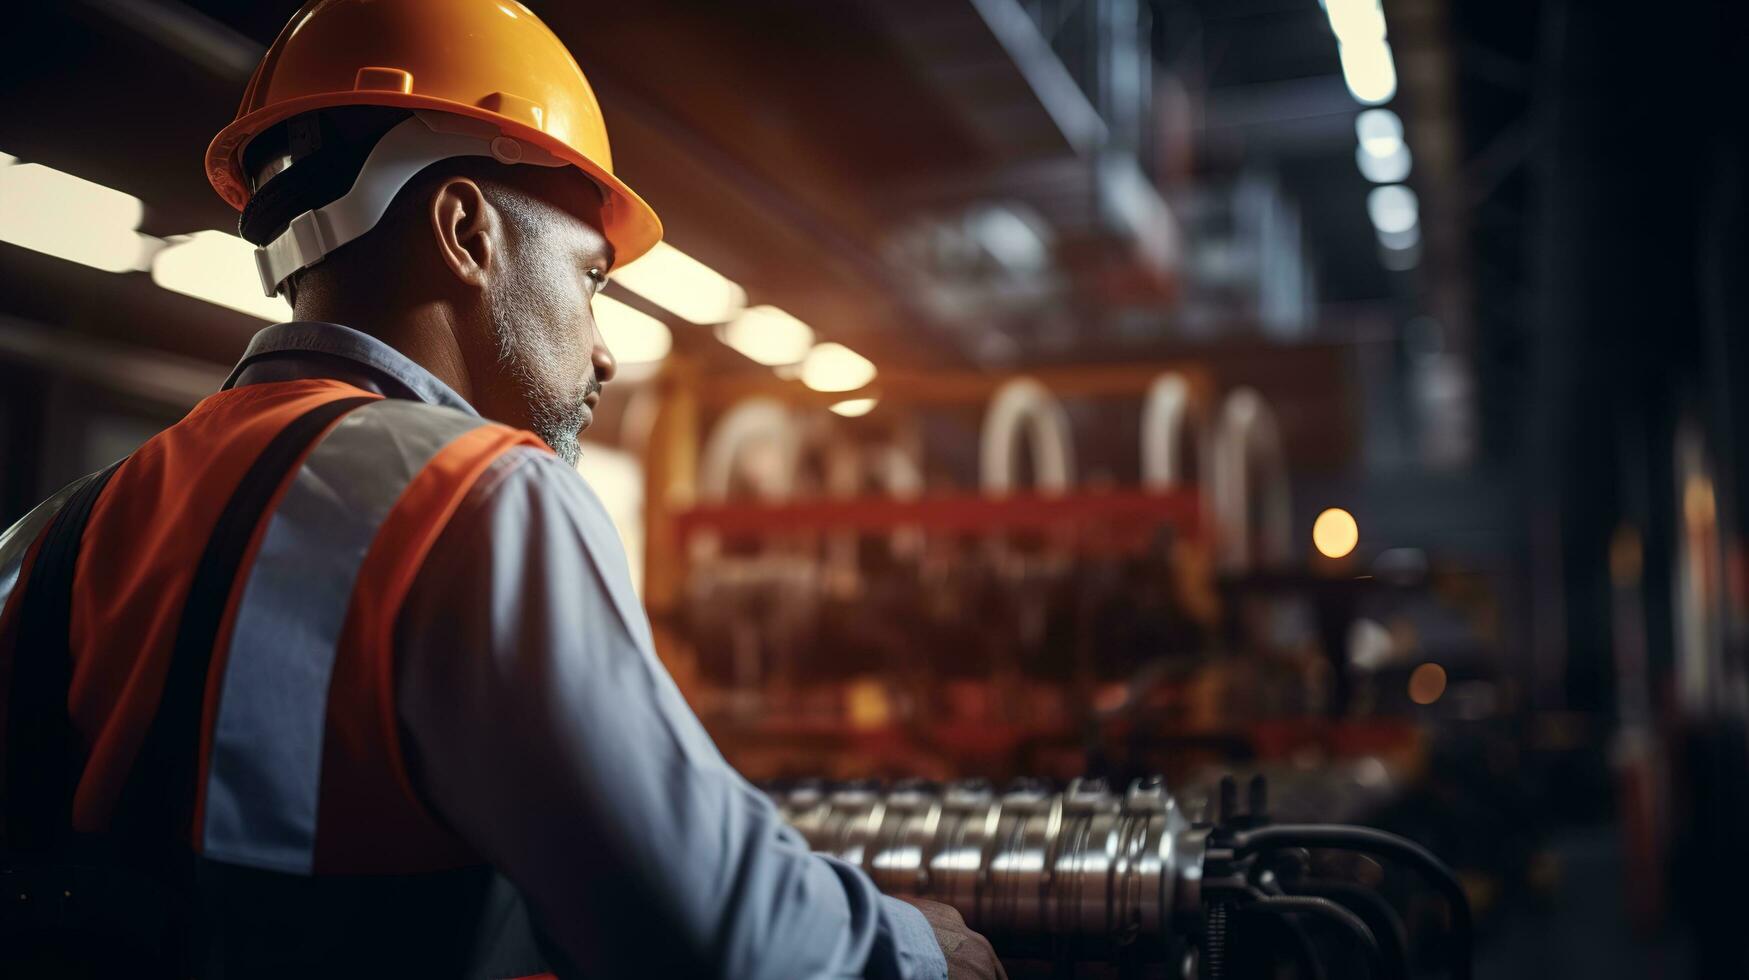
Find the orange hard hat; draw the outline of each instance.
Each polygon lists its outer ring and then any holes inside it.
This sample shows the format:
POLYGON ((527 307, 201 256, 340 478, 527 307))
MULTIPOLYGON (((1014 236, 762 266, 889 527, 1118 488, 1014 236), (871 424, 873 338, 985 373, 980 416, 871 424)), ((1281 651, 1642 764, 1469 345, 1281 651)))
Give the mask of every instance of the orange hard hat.
POLYGON ((622 265, 649 251, 662 237, 661 223, 650 206, 613 174, 608 138, 599 104, 582 71, 558 37, 527 8, 512 0, 311 0, 294 16, 269 48, 249 82, 235 120, 218 134, 207 151, 206 170, 214 189, 239 211, 251 200, 251 183, 243 168, 243 153, 250 140, 286 119, 315 110, 346 106, 380 106, 449 113, 492 124, 505 136, 528 143, 587 174, 604 191, 603 233, 615 250, 615 265, 622 265))

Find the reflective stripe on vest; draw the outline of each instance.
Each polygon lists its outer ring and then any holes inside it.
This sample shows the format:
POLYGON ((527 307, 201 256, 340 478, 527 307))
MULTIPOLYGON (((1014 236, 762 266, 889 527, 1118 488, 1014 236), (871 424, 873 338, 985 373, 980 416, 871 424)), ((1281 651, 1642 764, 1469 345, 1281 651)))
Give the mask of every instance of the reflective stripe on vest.
POLYGON ((313 869, 329 687, 361 564, 379 529, 409 484, 453 439, 489 423, 459 412, 412 401, 386 400, 354 411, 311 451, 271 517, 246 582, 230 640, 211 738, 201 849, 207 857, 252 867, 309 875, 313 869))

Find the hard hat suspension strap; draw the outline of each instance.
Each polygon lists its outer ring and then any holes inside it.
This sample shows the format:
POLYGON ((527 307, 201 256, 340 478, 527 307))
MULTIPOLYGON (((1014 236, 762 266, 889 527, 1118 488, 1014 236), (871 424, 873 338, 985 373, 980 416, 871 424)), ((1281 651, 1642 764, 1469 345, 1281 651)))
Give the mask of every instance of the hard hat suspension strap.
POLYGON ((445 159, 474 156, 491 157, 502 163, 560 167, 568 164, 540 149, 497 132, 490 124, 449 114, 420 111, 388 131, 371 150, 349 191, 335 201, 296 216, 282 233, 255 252, 264 294, 274 297, 288 275, 315 264, 340 247, 366 233, 377 224, 403 186, 427 166, 445 159))

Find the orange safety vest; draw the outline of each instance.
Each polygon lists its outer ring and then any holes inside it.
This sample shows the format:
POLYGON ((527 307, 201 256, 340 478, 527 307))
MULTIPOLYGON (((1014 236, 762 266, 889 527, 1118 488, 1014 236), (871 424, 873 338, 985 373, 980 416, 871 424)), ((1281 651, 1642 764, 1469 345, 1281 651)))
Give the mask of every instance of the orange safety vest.
MULTIPOLYGON (((482 473, 507 451, 544 445, 534 435, 419 401, 386 399, 339 381, 315 379, 257 384, 218 392, 113 468, 75 484, 31 513, 0 541, 0 708, 5 715, 5 852, 14 866, 51 866, 72 841, 107 840, 123 856, 165 848, 193 856, 193 973, 347 975, 368 967, 409 975, 494 976, 468 944, 482 917, 504 916, 503 883, 423 805, 411 782, 397 719, 393 631, 399 608, 434 541, 482 473), (64 690, 64 699, 26 694, 64 690)), ((29 901, 77 902, 73 890, 18 871, 10 879, 29 901)))

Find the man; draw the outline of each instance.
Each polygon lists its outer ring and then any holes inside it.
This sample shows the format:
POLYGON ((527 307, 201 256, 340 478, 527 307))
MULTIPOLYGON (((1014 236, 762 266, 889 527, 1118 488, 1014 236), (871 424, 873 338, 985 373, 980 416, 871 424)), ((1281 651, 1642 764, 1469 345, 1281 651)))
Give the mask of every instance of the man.
POLYGON ((525 7, 491 0, 322 1, 303 8, 264 57, 237 116, 209 150, 208 174, 258 246, 264 285, 293 299, 297 319, 259 332, 223 389, 122 463, 65 489, 0 539, 0 654, 6 661, 6 863, 21 895, 6 928, 31 937, 96 923, 184 975, 609 976, 1000 976, 992 950, 949 909, 885 899, 859 870, 810 852, 762 795, 727 767, 657 660, 614 528, 575 466, 582 431, 615 367, 589 313, 608 272, 660 239, 655 214, 614 176, 595 96, 561 44, 525 7), (90 853, 111 870, 92 878, 90 853))

